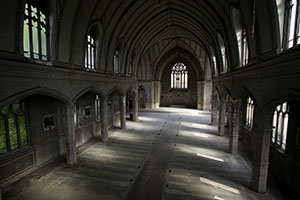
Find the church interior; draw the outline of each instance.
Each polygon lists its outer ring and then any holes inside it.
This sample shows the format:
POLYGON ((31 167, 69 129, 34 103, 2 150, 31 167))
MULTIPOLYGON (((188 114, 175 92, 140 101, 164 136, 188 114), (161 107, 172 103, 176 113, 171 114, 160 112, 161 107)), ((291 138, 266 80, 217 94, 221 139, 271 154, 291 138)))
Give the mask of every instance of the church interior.
POLYGON ((116 200, 265 200, 300 199, 300 0, 104 0, 1 0, 0 5, 0 125, 0 200, 70 200, 83 200, 87 199, 116 200))

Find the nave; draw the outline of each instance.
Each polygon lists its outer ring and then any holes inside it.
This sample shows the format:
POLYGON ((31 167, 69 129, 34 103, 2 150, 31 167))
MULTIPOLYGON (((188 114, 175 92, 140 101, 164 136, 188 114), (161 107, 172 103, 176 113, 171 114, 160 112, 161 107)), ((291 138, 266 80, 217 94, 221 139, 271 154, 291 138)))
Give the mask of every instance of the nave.
POLYGON ((286 193, 280 185, 276 185, 276 180, 269 181, 273 184, 268 186, 268 191, 264 194, 256 193, 249 188, 251 177, 251 159, 242 143, 239 144, 239 152, 236 156, 228 153, 228 136, 220 137, 217 133, 217 127, 210 125, 210 112, 196 110, 173 108, 162 108, 153 110, 140 112, 139 122, 127 121, 127 130, 111 129, 108 143, 102 143, 96 138, 79 149, 78 156, 78 164, 70 166, 61 158, 24 177, 15 183, 3 189, 3 199, 18 200, 36 200, 40 199, 47 200, 67 199, 78 200, 88 199, 115 200, 119 199, 132 200, 136 199, 145 200, 157 200, 161 199, 168 200, 205 200, 209 199, 222 200, 236 200, 241 199, 246 200, 289 199, 286 193))

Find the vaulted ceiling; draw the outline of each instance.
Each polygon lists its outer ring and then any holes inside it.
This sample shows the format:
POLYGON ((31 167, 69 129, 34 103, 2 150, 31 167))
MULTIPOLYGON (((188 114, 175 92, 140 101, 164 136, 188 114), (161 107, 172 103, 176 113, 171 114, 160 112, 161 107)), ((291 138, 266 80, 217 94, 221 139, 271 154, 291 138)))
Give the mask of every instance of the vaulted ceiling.
POLYGON ((75 67, 83 64, 85 39, 87 32, 94 24, 99 28, 100 52, 100 70, 111 73, 114 49, 121 45, 121 69, 124 74, 135 76, 143 80, 149 80, 154 79, 154 75, 162 63, 170 58, 169 51, 178 57, 185 57, 194 60, 193 64, 201 70, 211 74, 211 69, 203 70, 211 67, 211 48, 219 61, 221 56, 216 34, 221 33, 225 43, 229 67, 233 68, 238 65, 238 56, 236 39, 231 19, 231 11, 233 7, 238 8, 241 13, 247 30, 250 53, 250 59, 256 59, 257 55, 267 53, 277 48, 278 44, 277 28, 267 16, 275 17, 275 1, 257 1, 254 9, 254 1, 224 0, 101 0, 57 0, 58 26, 57 24, 58 36, 57 59, 66 62, 72 62, 75 67), (134 70, 129 70, 129 59, 134 56, 134 70))

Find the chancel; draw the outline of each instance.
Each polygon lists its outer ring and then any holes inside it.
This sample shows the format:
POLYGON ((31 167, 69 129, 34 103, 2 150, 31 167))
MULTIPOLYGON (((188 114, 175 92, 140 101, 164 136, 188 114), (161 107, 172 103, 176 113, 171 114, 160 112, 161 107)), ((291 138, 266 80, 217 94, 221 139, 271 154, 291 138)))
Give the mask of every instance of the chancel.
POLYGON ((100 199, 105 200, 153 200, 206 199, 229 200, 240 199, 267 200, 300 199, 300 0, 95 0, 1 0, 0 6, 0 200, 7 200, 72 200, 100 199))

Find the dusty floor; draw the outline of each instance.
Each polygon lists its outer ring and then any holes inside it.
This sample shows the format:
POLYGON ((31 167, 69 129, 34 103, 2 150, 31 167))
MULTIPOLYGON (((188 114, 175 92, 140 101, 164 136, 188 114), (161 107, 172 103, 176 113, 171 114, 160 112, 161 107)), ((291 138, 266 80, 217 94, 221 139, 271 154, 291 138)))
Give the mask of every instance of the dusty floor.
POLYGON ((209 125, 210 121, 210 114, 195 110, 183 109, 165 108, 150 112, 140 112, 140 122, 127 122, 127 130, 123 131, 118 129, 110 132, 108 143, 104 144, 94 140, 86 149, 79 154, 79 163, 72 167, 65 165, 63 159, 59 159, 23 178, 19 181, 4 189, 3 199, 20 200, 94 200, 115 200, 119 199, 136 200, 230 200, 240 199, 247 200, 269 200, 290 199, 279 184, 271 176, 269 182, 269 191, 265 194, 258 194, 249 189, 251 174, 250 159, 244 156, 248 155, 245 148, 240 146, 240 155, 232 155, 227 153, 228 143, 227 137, 217 137, 217 128, 209 125))

